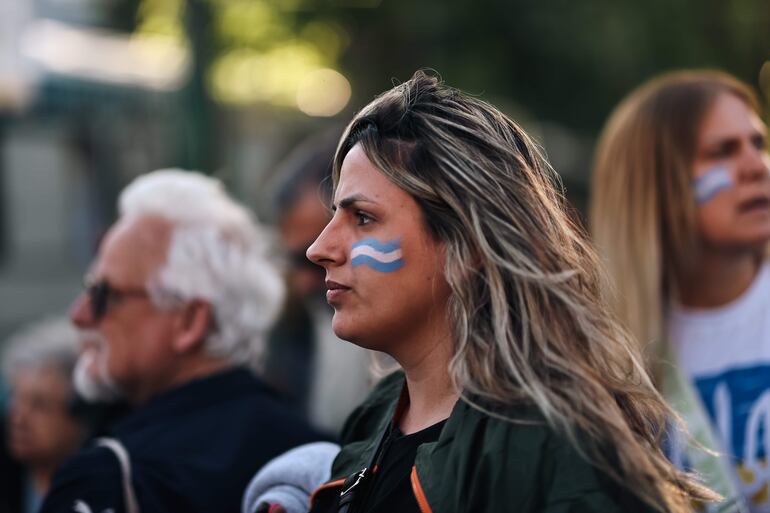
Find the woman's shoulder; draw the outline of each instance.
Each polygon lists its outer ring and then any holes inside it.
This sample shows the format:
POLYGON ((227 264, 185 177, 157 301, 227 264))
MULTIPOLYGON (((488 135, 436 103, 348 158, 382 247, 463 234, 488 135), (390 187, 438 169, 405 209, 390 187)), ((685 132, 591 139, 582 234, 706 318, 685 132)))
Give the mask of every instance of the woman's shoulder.
POLYGON ((437 449, 446 444, 446 450, 460 454, 466 451, 476 451, 476 460, 487 469, 506 468, 515 474, 521 473, 521 479, 537 481, 541 482, 552 470, 549 462, 554 459, 573 458, 563 436, 551 427, 542 413, 534 405, 526 404, 493 405, 475 401, 460 400, 448 422, 437 449))
POLYGON ((582 474, 592 467, 580 448, 581 440, 579 433, 572 435, 548 422, 541 410, 532 404, 515 404, 492 406, 482 409, 466 403, 463 408, 466 418, 459 427, 457 435, 461 438, 465 437, 474 438, 481 436, 491 446, 490 450, 501 458, 513 461, 522 461, 531 460, 539 471, 542 477, 555 476, 560 472, 571 472, 582 474))
POLYGON ((530 440, 535 439, 545 442, 552 432, 544 416, 536 406, 528 403, 520 403, 500 404, 477 399, 473 397, 463 397, 458 402, 450 417, 447 429, 460 435, 471 435, 483 431, 486 439, 498 444, 517 444, 522 438, 530 440))
POLYGON ((557 507, 578 504, 587 512, 646 511, 630 491, 623 489, 606 474, 591 463, 579 447, 581 442, 579 434, 574 437, 550 425, 537 407, 525 404, 498 406, 480 409, 465 403, 455 413, 459 418, 457 424, 446 426, 450 431, 444 457, 440 456, 443 449, 437 446, 434 463, 439 467, 445 467, 461 461, 472 462, 464 473, 468 481, 487 488, 470 493, 497 497, 501 504, 516 504, 521 510, 560 511, 557 507), (516 482, 517 487, 502 486, 498 489, 496 484, 516 482))

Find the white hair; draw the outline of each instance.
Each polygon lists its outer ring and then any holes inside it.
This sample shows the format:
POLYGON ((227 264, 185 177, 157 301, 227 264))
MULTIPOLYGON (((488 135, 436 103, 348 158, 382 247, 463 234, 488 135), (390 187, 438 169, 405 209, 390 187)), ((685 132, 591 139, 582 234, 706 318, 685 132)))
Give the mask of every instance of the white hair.
POLYGON ((21 370, 32 369, 39 369, 48 367, 56 369, 69 381, 78 355, 78 338, 77 331, 66 317, 58 316, 41 320, 28 325, 13 334, 5 341, 2 362, 3 374, 7 381, 11 381, 16 373, 21 370))
POLYGON ((264 348, 266 332, 276 317, 283 301, 285 289, 279 270, 270 259, 270 237, 266 230, 258 225, 252 213, 229 196, 219 180, 194 172, 172 169, 153 171, 137 178, 122 191, 119 200, 119 211, 122 218, 156 216, 171 222, 172 232, 165 265, 152 277, 147 285, 157 307, 167 307, 172 302, 201 299, 210 303, 213 307, 216 323, 206 341, 209 353, 236 362, 256 363, 264 348))

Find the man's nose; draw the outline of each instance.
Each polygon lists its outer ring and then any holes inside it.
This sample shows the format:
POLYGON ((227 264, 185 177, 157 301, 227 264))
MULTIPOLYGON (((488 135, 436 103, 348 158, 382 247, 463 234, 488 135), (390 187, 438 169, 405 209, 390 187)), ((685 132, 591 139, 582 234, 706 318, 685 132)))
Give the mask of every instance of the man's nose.
POLYGON ((79 328, 87 328, 93 326, 95 320, 93 315, 90 301, 86 293, 80 293, 76 298, 70 307, 69 316, 72 323, 79 328))

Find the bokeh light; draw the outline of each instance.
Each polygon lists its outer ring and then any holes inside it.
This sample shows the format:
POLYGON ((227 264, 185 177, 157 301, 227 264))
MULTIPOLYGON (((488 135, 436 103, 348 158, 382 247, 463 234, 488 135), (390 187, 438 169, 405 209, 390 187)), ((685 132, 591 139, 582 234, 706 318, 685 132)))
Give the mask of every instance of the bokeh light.
POLYGON ((309 73, 322 67, 324 60, 321 54, 313 45, 300 41, 294 41, 275 47, 265 52, 248 49, 238 49, 230 51, 215 62, 210 78, 210 84, 214 98, 220 102, 244 105, 260 102, 267 102, 277 106, 295 107, 298 86, 309 73))
POLYGON ((21 53, 43 71, 60 75, 121 85, 136 86, 169 91, 178 89, 185 81, 189 72, 190 58, 188 47, 173 36, 141 34, 131 36, 90 28, 83 28, 51 20, 41 20, 30 24, 23 35, 20 46, 21 53))
POLYGON ((331 69, 320 69, 307 74, 299 85, 296 98, 298 108, 303 112, 311 116, 319 116, 324 117, 333 116, 340 112, 349 102, 351 95, 351 87, 349 81, 340 73, 331 69))

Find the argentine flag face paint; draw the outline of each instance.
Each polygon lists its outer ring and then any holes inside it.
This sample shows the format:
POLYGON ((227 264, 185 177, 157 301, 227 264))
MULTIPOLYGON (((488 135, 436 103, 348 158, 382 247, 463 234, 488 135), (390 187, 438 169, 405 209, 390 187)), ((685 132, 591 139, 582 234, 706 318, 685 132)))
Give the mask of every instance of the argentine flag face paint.
POLYGON ((353 243, 350 257, 353 268, 364 265, 381 272, 393 272, 403 267, 404 262, 399 238, 385 242, 381 242, 373 238, 366 238, 353 243))
POLYGON ((731 175, 728 169, 722 165, 711 168, 702 175, 693 180, 694 195, 697 203, 702 204, 709 201, 722 191, 733 187, 734 183, 731 175))

